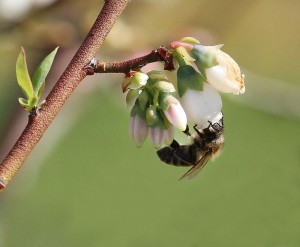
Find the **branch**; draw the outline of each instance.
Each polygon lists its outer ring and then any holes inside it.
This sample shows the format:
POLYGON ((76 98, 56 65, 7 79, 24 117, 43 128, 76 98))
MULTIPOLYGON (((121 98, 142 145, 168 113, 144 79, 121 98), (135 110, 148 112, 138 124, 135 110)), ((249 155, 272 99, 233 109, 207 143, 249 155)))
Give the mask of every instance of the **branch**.
POLYGON ((66 101, 78 85, 87 76, 87 70, 84 69, 85 65, 87 64, 95 57, 96 53, 102 44, 105 38, 113 26, 117 18, 123 11, 130 0, 106 0, 102 9, 93 26, 85 39, 68 66, 46 99, 46 102, 40 111, 35 115, 29 115, 29 120, 23 132, 8 154, 0 165, 0 193, 4 189, 11 180, 27 158, 55 117, 61 109, 66 101))
POLYGON ((167 70, 174 70, 173 57, 171 52, 163 46, 159 47, 159 48, 144 56, 130 60, 122 62, 105 62, 97 61, 94 65, 92 61, 86 68, 88 74, 91 75, 95 73, 124 73, 126 74, 130 72, 130 70, 139 70, 144 66, 149 63, 157 62, 159 61, 163 61, 164 63, 164 69, 167 70))

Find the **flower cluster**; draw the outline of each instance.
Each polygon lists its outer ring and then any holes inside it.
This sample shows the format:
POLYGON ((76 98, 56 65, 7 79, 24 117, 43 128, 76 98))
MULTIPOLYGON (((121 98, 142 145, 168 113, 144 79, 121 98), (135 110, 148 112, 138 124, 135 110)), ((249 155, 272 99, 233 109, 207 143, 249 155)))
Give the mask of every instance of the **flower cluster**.
POLYGON ((177 77, 177 90, 175 88, 163 72, 155 70, 144 73, 140 71, 131 71, 125 78, 122 85, 123 91, 128 93, 126 99, 128 107, 132 107, 131 114, 130 133, 135 144, 140 147, 148 135, 152 144, 155 148, 159 148, 164 145, 168 145, 172 142, 174 135, 174 126, 182 131, 187 130, 187 118, 195 124, 201 129, 207 128, 209 124, 218 122, 222 117, 222 102, 219 92, 227 93, 240 94, 245 92, 244 78, 237 63, 227 54, 220 50, 221 45, 211 46, 206 46, 200 45, 199 41, 193 38, 188 37, 181 40, 172 42, 169 47, 174 60, 178 62, 177 77), (177 91, 180 100, 180 101, 173 95, 177 91))
POLYGON ((137 72, 131 72, 124 80, 122 86, 124 92, 128 91, 126 99, 128 107, 132 107, 131 111, 130 130, 131 136, 136 146, 140 147, 148 135, 152 144, 155 148, 159 148, 164 145, 168 145, 172 142, 174 135, 173 125, 174 126, 183 132, 186 128, 187 124, 187 117, 180 103, 172 94, 176 91, 173 85, 162 72, 153 70, 147 73, 137 72))
POLYGON ((177 71, 177 80, 178 92, 183 107, 189 119, 193 121, 197 126, 199 128, 208 128, 209 122, 213 123, 219 121, 222 116, 221 112, 222 108, 222 101, 219 92, 226 93, 241 94, 245 93, 244 76, 241 72, 239 67, 235 61, 227 54, 219 49, 223 46, 222 45, 210 46, 206 46, 200 45, 199 41, 193 38, 188 37, 179 41, 175 41, 170 44, 174 58, 177 60, 179 67, 177 71))

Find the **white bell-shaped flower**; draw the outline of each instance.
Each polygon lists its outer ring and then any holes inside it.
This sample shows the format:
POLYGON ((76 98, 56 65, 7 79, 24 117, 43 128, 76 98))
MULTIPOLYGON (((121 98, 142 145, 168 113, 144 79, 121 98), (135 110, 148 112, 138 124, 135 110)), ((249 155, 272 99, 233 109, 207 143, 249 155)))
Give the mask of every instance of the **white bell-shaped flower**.
POLYGON ((210 68, 206 68, 206 76, 208 83, 220 92, 238 94, 243 94, 245 91, 244 79, 244 75, 242 74, 238 65, 230 56, 221 50, 216 50, 216 57, 219 64, 210 68))
POLYGON ((207 128, 209 125, 209 121, 213 123, 218 121, 222 116, 221 112, 222 106, 222 101, 220 96, 217 90, 216 90, 211 86, 207 83, 203 83, 203 91, 200 91, 192 89, 187 89, 186 91, 180 100, 184 110, 187 115, 189 120, 196 124, 198 128, 207 128))
POLYGON ((241 94, 245 93, 244 75, 242 74, 240 69, 238 65, 229 55, 219 49, 223 46, 222 45, 210 46, 195 45, 190 54, 197 60, 195 62, 198 68, 203 74, 206 78, 208 83, 220 92, 226 93, 241 94))

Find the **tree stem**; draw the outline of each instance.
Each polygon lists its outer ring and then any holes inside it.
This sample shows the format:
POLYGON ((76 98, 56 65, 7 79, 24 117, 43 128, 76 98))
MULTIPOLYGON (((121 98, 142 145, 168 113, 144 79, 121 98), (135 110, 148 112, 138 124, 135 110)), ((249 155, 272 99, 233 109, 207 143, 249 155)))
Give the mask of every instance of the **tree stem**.
POLYGON ((61 76, 48 96, 47 95, 46 101, 41 110, 35 115, 29 115, 28 122, 23 132, 1 164, 0 165, 0 193, 4 189, 11 180, 22 165, 54 119, 63 106, 66 101, 78 85, 87 76, 87 71, 83 68, 95 57, 96 53, 102 44, 105 38, 113 26, 117 18, 123 11, 130 0, 106 0, 102 9, 93 26, 85 39, 68 66, 61 76))

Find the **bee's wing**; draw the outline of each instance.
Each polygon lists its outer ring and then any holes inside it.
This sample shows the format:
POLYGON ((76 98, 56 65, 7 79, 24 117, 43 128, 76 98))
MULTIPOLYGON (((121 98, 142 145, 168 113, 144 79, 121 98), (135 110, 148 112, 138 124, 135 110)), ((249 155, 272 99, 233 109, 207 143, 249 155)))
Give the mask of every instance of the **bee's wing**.
POLYGON ((200 172, 210 159, 211 158, 211 154, 212 153, 208 152, 204 154, 197 163, 182 176, 179 180, 184 179, 182 178, 192 179, 200 172))

